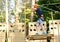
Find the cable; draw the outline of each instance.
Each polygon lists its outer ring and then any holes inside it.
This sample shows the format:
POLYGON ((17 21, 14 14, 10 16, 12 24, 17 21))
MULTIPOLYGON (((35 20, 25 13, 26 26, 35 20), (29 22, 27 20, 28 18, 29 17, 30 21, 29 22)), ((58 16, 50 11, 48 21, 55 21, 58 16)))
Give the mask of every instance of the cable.
MULTIPOLYGON (((39 6, 47 9, 53 12, 55 12, 57 11, 46 7, 42 5, 39 5, 39 6)), ((56 12, 60 13, 59 11, 56 12)))
POLYGON ((55 5, 55 8, 56 6, 59 10, 60 8, 60 7, 59 7, 55 5))
POLYGON ((60 6, 60 3, 50 3, 48 4, 40 4, 43 5, 55 5, 59 4, 60 6))

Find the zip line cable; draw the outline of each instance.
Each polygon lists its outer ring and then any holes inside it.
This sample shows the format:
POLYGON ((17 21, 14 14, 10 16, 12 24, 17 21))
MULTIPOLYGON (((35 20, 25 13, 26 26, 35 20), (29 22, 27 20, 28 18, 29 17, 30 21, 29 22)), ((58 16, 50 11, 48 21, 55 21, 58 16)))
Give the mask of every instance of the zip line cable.
POLYGON ((40 4, 43 5, 60 5, 60 3, 50 3, 48 4, 40 4))
MULTIPOLYGON (((43 8, 47 9, 53 12, 55 12, 57 11, 50 8, 48 8, 42 5, 37 5, 43 8)), ((59 11, 56 12, 60 13, 59 11)))

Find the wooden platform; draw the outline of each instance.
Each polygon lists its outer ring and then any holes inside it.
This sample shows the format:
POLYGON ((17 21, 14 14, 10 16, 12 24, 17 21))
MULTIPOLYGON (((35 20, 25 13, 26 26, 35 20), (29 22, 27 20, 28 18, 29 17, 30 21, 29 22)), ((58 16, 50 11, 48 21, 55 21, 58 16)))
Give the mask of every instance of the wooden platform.
POLYGON ((29 35, 28 34, 27 39, 34 40, 43 40, 48 38, 50 39, 55 36, 52 34, 47 34, 45 35, 29 35))

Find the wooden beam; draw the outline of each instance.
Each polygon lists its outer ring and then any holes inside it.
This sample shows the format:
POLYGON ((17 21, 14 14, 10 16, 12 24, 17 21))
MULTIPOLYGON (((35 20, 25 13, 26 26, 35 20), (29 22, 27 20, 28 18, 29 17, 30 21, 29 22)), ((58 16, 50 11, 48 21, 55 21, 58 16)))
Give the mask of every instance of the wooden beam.
POLYGON ((47 39, 47 37, 51 39, 51 38, 55 36, 52 34, 47 34, 45 35, 29 35, 28 34, 27 39, 34 40, 43 40, 47 39))

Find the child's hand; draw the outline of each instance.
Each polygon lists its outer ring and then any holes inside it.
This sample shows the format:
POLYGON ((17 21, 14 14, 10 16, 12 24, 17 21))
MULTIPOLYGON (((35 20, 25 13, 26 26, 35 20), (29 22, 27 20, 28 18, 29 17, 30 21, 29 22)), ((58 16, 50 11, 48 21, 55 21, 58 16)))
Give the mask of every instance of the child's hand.
POLYGON ((41 14, 41 19, 44 20, 44 16, 42 15, 41 14))

